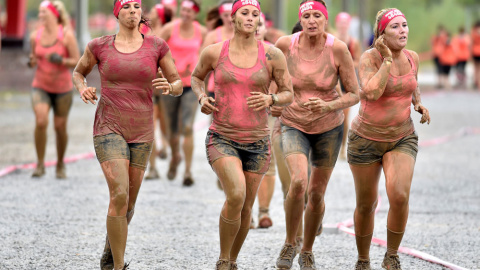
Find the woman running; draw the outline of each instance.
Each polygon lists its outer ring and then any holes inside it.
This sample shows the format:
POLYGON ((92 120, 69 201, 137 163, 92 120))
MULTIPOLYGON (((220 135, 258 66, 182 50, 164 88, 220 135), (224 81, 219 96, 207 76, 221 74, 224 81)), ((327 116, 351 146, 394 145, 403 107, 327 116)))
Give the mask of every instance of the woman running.
POLYGON ((299 10, 299 17, 304 31, 292 35, 283 37, 278 40, 276 45, 286 56, 289 70, 291 74, 295 97, 294 103, 286 108, 281 114, 282 134, 282 145, 291 180, 289 191, 285 201, 286 221, 286 239, 277 261, 277 268, 282 269, 291 269, 296 253, 296 236, 303 213, 305 200, 305 192, 308 186, 308 200, 305 212, 304 237, 299 261, 300 269, 316 269, 312 249, 315 238, 321 226, 325 208, 324 197, 326 188, 337 159, 342 139, 344 118, 343 109, 358 103, 358 83, 352 59, 345 43, 326 33, 325 28, 328 18, 328 14, 325 2, 321 0, 315 1, 302 1, 299 10), (346 94, 340 97, 335 89, 339 76, 346 89, 346 94), (308 181, 308 170, 309 154, 312 167, 310 181, 308 181))
POLYGON ((358 116, 354 119, 349 133, 348 160, 355 181, 356 199, 356 208, 354 213, 355 229, 358 258, 355 270, 370 269, 369 252, 374 226, 374 211, 376 207, 378 194, 378 185, 382 168, 386 179, 386 188, 390 206, 387 222, 387 251, 381 267, 387 269, 401 269, 397 251, 403 236, 407 221, 409 206, 409 196, 418 146, 418 138, 411 117, 411 103, 422 116, 420 123, 430 122, 429 112, 421 103, 417 79, 419 59, 415 52, 404 49, 407 44, 409 29, 404 15, 397 9, 383 9, 377 13, 374 29, 375 39, 373 48, 367 51, 361 56, 359 74, 361 85, 361 102, 358 116))
POLYGON ((96 154, 101 166, 109 188, 110 200, 106 222, 107 236, 105 247, 100 263, 100 269, 126 269, 124 258, 129 223, 133 217, 135 204, 152 147, 154 136, 153 124, 152 83, 154 88, 162 91, 164 95, 168 94, 177 96, 182 94, 182 84, 166 42, 155 36, 143 36, 139 31, 140 24, 146 22, 142 15, 141 0, 115 0, 113 12, 119 23, 119 30, 117 34, 94 39, 88 45, 73 74, 74 83, 85 103, 96 104, 97 96, 95 87, 87 87, 86 77, 97 63, 101 78, 102 92, 96 112, 94 126, 94 143, 96 154), (154 80, 160 67, 159 78, 154 80))
MULTIPOLYGON (((344 12, 340 12, 336 17, 335 21, 336 31, 336 37, 342 41, 346 44, 353 60, 356 72, 358 69, 359 61, 361 53, 361 47, 359 41, 354 38, 355 37, 350 36, 349 31, 350 27, 351 17, 348 13, 344 12)), ((349 127, 349 112, 350 108, 345 108, 343 111, 345 116, 343 136, 342 139, 342 143, 339 155, 341 159, 346 160, 346 147, 347 135, 349 127)), ((344 85, 340 82, 340 87, 342 94, 346 93, 344 85)))
POLYGON ((50 109, 53 108, 54 116, 54 127, 56 135, 57 160, 56 171, 56 179, 67 179, 65 165, 63 160, 66 150, 68 141, 67 126, 69 112, 72 106, 73 88, 70 69, 76 66, 80 56, 76 38, 71 30, 69 17, 64 5, 61 1, 43 1, 39 8, 39 19, 41 27, 30 35, 31 52, 29 64, 31 68, 38 66, 35 75, 32 85, 32 105, 36 120, 34 134, 37 159, 37 165, 31 177, 42 177, 45 173, 45 155, 47 139, 47 131, 50 109))
MULTIPOLYGON (((153 109, 154 131, 156 128, 157 123, 159 123, 160 129, 160 133, 161 143, 162 147, 158 153, 158 156, 162 159, 167 159, 167 149, 168 145, 167 134, 167 129, 165 115, 161 102, 161 95, 160 91, 154 91, 153 96, 153 109)), ((149 16, 149 25, 151 28, 147 35, 153 35, 159 37, 162 28, 166 23, 170 22, 172 18, 172 14, 170 9, 165 8, 162 4, 156 4, 150 11, 149 16)), ((156 155, 157 157, 156 143, 153 143, 152 150, 149 161, 149 169, 145 179, 150 180, 161 178, 156 168, 156 155)))
POLYGON ((434 63, 436 68, 437 78, 437 88, 442 88, 441 77, 442 67, 439 59, 442 52, 443 51, 446 38, 446 31, 443 25, 439 25, 437 31, 437 33, 432 37, 431 42, 433 57, 434 63))
POLYGON ((194 68, 198 61, 200 48, 206 34, 206 28, 200 25, 195 19, 200 10, 200 6, 196 1, 190 0, 184 0, 181 5, 180 14, 180 19, 174 21, 166 25, 162 30, 160 37, 164 39, 168 44, 183 83, 183 94, 180 98, 176 98, 167 96, 162 97, 163 106, 165 110, 169 133, 168 137, 172 155, 167 176, 169 180, 175 179, 177 172, 177 167, 182 159, 180 153, 180 138, 183 134, 183 149, 185 160, 185 171, 183 181, 183 186, 190 186, 194 184, 194 179, 191 172, 191 168, 194 146, 193 126, 196 112, 198 105, 195 95, 191 90, 191 75, 194 68))
POLYGON ((466 65, 469 60, 471 56, 470 47, 471 47, 471 43, 469 35, 465 32, 465 28, 463 26, 459 28, 459 32, 452 42, 456 52, 457 56, 457 63, 456 67, 457 83, 456 87, 462 89, 466 89, 466 65))
POLYGON ((476 89, 480 89, 480 21, 477 21, 474 25, 471 31, 472 49, 472 54, 474 62, 474 88, 476 89))
POLYGON ((192 76, 193 89, 197 96, 204 114, 214 114, 213 121, 207 134, 206 143, 208 161, 223 185, 226 198, 219 220, 220 242, 220 255, 216 265, 217 270, 238 269, 236 261, 237 257, 249 230, 252 208, 259 185, 270 164, 270 145, 268 123, 268 108, 273 105, 284 106, 289 105, 293 98, 290 77, 287 68, 285 58, 278 49, 255 39, 255 33, 258 26, 261 11, 259 2, 255 0, 235 0, 231 14, 235 29, 235 36, 230 40, 209 46, 202 53, 198 64, 192 76), (207 74, 214 71, 216 100, 206 95, 204 80, 207 74), (268 88, 273 78, 278 86, 278 94, 269 95, 268 88))

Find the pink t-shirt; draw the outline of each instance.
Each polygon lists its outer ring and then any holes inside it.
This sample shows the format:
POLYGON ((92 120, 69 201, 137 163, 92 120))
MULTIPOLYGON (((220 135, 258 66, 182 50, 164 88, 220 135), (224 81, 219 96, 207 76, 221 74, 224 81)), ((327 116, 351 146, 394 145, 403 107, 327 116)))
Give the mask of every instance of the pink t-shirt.
POLYGON ((261 41, 257 41, 258 51, 257 62, 252 68, 239 68, 232 63, 229 58, 229 49, 230 39, 224 42, 217 66, 214 71, 215 88, 214 88, 216 103, 219 112, 214 112, 213 117, 213 121, 210 127, 211 130, 229 138, 234 141, 242 143, 250 143, 258 141, 269 135, 268 118, 268 113, 267 109, 256 112, 247 106, 247 98, 251 96, 250 92, 260 92, 268 95, 271 76, 268 69, 265 54, 264 45, 261 41))
POLYGON ((417 70, 415 63, 407 50, 403 50, 411 66, 410 72, 404 75, 400 76, 389 75, 388 81, 383 95, 377 101, 370 101, 362 99, 360 105, 359 113, 352 122, 351 130, 358 135, 367 139, 375 141, 388 142, 393 142, 411 134, 414 132, 414 126, 410 116, 411 110, 412 95, 417 87, 417 82, 416 78, 417 70))
POLYGON ((156 76, 159 61, 168 53, 169 49, 165 41, 155 36, 145 36, 141 49, 131 53, 122 53, 115 48, 114 41, 115 36, 110 35, 94 39, 88 45, 90 50, 98 61, 98 68, 100 73, 102 90, 96 113, 94 125, 94 136, 98 136, 113 133, 122 135, 128 143, 140 143, 153 141, 154 137, 153 120, 152 81, 156 76))
POLYGON ((304 59, 299 55, 298 44, 302 31, 292 35, 291 44, 290 49, 286 57, 289 71, 292 77, 292 81, 294 93, 294 101, 282 113, 281 120, 283 124, 297 129, 308 134, 318 134, 326 132, 335 128, 343 123, 344 119, 343 111, 339 110, 326 113, 313 112, 303 105, 310 100, 308 98, 317 97, 327 102, 341 98, 335 89, 338 79, 338 69, 335 65, 333 51, 332 47, 335 39, 333 35, 328 34, 324 49, 320 55, 314 60, 308 60, 304 59))
POLYGON ((49 93, 59 94, 71 91, 73 87, 72 79, 72 75, 68 67, 60 64, 51 63, 48 59, 51 54, 56 53, 64 58, 68 58, 68 52, 63 43, 64 37, 63 28, 60 24, 58 31, 56 43, 51 46, 45 47, 40 44, 41 36, 44 30, 43 27, 38 30, 35 41, 35 48, 34 52, 38 64, 34 79, 32 83, 32 87, 41 89, 49 93))
POLYGON ((191 75, 198 61, 199 57, 199 51, 203 41, 200 24, 197 21, 193 22, 194 30, 194 37, 190 39, 185 39, 180 36, 180 21, 175 21, 170 38, 167 42, 170 48, 172 56, 175 61, 175 65, 181 78, 183 85, 183 87, 187 87, 191 86, 191 75))

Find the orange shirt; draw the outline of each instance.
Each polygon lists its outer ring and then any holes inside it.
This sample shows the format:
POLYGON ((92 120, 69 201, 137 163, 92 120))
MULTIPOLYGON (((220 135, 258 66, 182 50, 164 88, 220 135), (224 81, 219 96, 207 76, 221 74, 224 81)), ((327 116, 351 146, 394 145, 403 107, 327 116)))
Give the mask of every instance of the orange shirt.
POLYGON ((477 30, 474 28, 471 33, 472 43, 472 52, 473 56, 475 56, 480 57, 480 29, 478 30, 477 30))
POLYGON ((457 57, 455 48, 452 41, 447 44, 446 43, 442 52, 439 57, 440 63, 443 65, 452 66, 456 64, 457 62, 457 57))
POLYGON ((439 57, 442 52, 444 48, 445 42, 445 37, 441 37, 440 35, 437 35, 432 38, 432 48, 434 57, 439 57))
POLYGON ((470 40, 467 35, 463 35, 461 36, 456 36, 453 40, 452 42, 456 52, 458 61, 468 61, 471 56, 470 53, 470 40))

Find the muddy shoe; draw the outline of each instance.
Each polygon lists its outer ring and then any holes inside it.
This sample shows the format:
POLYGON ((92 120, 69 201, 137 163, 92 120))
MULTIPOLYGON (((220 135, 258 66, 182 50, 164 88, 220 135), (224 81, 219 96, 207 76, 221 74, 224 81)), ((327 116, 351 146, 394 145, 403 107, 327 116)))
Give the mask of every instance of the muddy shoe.
POLYGON ((150 169, 148 173, 145 177, 146 180, 149 180, 160 179, 160 177, 157 170, 155 169, 150 169))
POLYGON ((185 174, 183 182, 183 186, 192 186, 194 184, 194 180, 190 174, 190 173, 186 174, 185 174))
POLYGON ((368 260, 362 259, 358 259, 358 261, 357 261, 355 266, 355 270, 371 270, 370 263, 370 261, 368 260))
POLYGON ((301 270, 316 270, 315 261, 313 253, 309 251, 303 251, 305 252, 301 252, 298 261, 301 270))
POLYGON ((273 223, 269 215, 268 211, 264 212, 263 212, 259 215, 258 228, 268 228, 272 226, 273 224, 273 223))
POLYGON ((108 239, 108 234, 106 237, 104 250, 102 256, 100 260, 100 269, 103 270, 112 270, 114 269, 114 265, 113 256, 110 247, 108 239))
POLYGON ((227 260, 218 260, 216 264, 216 270, 230 270, 230 262, 227 260))
POLYGON ((56 178, 60 180, 62 180, 67 179, 66 170, 65 166, 57 166, 56 171, 56 178))
POLYGON ((38 166, 38 164, 36 168, 32 174, 32 178, 38 178, 43 176, 44 174, 45 176, 45 167, 43 166, 38 166))
POLYGON ((230 263, 230 267, 229 270, 238 270, 238 267, 236 262, 231 261, 230 263))
POLYGON ((382 268, 389 270, 402 270, 400 262, 399 257, 398 255, 387 255, 387 253, 385 253, 385 255, 384 259, 382 263, 382 268))
POLYGON ((282 248, 282 249, 278 258, 277 259, 276 263, 277 269, 288 270, 286 269, 291 269, 293 262, 294 259, 297 254, 296 247, 290 244, 286 243, 282 248))

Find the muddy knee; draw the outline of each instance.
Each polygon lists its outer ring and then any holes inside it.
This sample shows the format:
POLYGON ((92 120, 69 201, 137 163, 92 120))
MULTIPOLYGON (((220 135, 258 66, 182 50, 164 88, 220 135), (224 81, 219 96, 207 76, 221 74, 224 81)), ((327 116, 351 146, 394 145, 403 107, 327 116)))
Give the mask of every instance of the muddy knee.
POLYGON ((235 192, 230 192, 227 196, 226 202, 228 206, 228 210, 231 211, 239 212, 242 210, 245 200, 245 192, 243 191, 233 191, 235 192))
POLYGON ((357 204, 356 208, 357 214, 361 215, 362 216, 368 216, 374 213, 375 210, 377 206, 377 202, 376 200, 373 202, 362 202, 357 204))
POLYGON ((308 194, 308 202, 309 204, 315 212, 318 212, 322 210, 324 201, 324 194, 320 192, 314 191, 310 191, 308 194))
POLYGON ((112 192, 110 199, 110 204, 109 215, 114 216, 119 216, 126 215, 127 211, 128 201, 128 193, 125 191, 112 191, 111 194, 112 192))
POLYGON ((302 199, 305 194, 307 182, 306 179, 296 178, 298 179, 292 179, 290 186, 289 193, 290 198, 295 199, 293 200, 298 200, 302 199))

